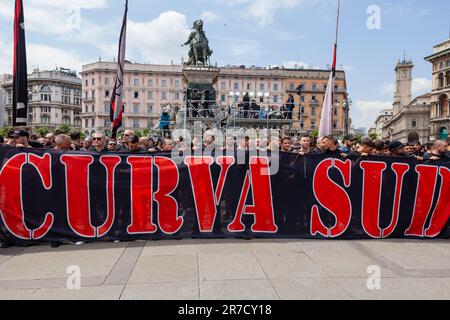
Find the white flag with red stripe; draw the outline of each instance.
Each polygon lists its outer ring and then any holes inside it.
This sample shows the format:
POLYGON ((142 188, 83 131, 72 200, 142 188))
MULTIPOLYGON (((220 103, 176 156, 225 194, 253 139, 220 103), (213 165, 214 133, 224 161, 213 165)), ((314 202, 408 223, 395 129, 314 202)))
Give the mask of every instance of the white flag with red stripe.
POLYGON ((336 65, 337 59, 337 48, 339 28, 340 8, 340 0, 337 0, 337 10, 336 33, 332 69, 326 92, 323 106, 319 131, 319 137, 324 138, 322 137, 328 136, 333 134, 334 125, 334 121, 333 117, 334 113, 335 89, 336 65))
POLYGON ((125 12, 121 31, 119 43, 118 64, 118 73, 116 78, 115 85, 113 93, 110 104, 110 116, 113 128, 112 129, 112 138, 115 139, 117 134, 118 129, 122 126, 124 108, 123 107, 123 91, 125 59, 126 46, 127 20, 128 4, 128 0, 126 0, 125 12))
POLYGON ((333 116, 334 114, 333 110, 334 108, 335 93, 334 95, 336 68, 336 58, 337 46, 335 45, 332 71, 330 77, 327 87, 322 112, 319 133, 319 137, 323 137, 328 136, 333 134, 334 122, 333 116))

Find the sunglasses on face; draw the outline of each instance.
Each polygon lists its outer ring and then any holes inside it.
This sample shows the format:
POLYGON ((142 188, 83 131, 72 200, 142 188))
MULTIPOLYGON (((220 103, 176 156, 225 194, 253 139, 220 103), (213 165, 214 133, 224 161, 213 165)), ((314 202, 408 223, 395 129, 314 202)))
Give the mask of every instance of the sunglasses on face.
POLYGON ((101 138, 93 138, 93 141, 100 141, 103 139, 101 138))

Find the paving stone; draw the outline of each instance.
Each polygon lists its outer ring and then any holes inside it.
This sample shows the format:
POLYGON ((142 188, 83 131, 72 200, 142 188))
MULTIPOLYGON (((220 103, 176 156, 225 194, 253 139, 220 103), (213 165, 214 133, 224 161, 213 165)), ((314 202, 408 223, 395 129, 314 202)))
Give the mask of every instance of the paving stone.
POLYGON ((198 300, 198 282, 194 281, 187 282, 182 282, 159 283, 145 284, 128 284, 125 289, 121 297, 122 300, 198 300))
POLYGON ((141 284, 159 282, 175 282, 198 281, 198 265, 196 256, 184 255, 186 256, 144 256, 140 257, 136 265, 128 283, 131 284, 141 284))
POLYGON ((278 296, 268 279, 257 279, 255 280, 234 280, 212 281, 204 281, 200 282, 200 299, 205 300, 279 300, 278 296))
POLYGON ((227 280, 250 279, 266 279, 266 276, 254 255, 235 254, 237 255, 199 255, 200 280, 227 280))

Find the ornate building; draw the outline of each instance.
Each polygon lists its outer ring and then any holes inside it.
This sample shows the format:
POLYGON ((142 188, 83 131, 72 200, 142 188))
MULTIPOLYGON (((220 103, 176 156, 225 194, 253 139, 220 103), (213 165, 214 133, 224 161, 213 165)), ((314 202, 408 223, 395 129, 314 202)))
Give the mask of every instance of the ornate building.
POLYGON ((393 109, 387 109, 380 111, 380 112, 375 122, 375 132, 380 139, 384 137, 389 136, 389 134, 385 132, 383 132, 383 128, 385 128, 385 123, 386 123, 391 120, 394 114, 394 113, 393 109))
MULTIPOLYGON (((179 109, 183 102, 182 70, 181 65, 165 65, 133 64, 126 61, 125 66, 123 101, 125 107, 123 128, 130 129, 151 129, 158 124, 160 114, 164 106, 169 105, 179 109)), ((114 83, 117 72, 117 64, 113 62, 97 62, 83 66, 81 74, 82 80, 83 101, 82 105, 83 131, 87 136, 98 130, 103 130, 109 135, 111 131, 110 112, 110 102, 114 87, 114 83)))
POLYGON ((448 133, 450 129, 450 107, 449 103, 450 97, 450 39, 435 46, 433 54, 425 58, 425 60, 433 64, 433 75, 431 101, 431 135, 432 139, 448 139, 449 135, 448 133))
MULTIPOLYGON (((6 113, 5 109, 6 103, 6 92, 0 84, 0 127, 2 127, 2 126, 6 120, 6 113)), ((0 82, 4 77, 5 76, 0 76, 0 82)))
POLYGON ((396 82, 393 107, 393 116, 388 120, 383 122, 382 131, 382 139, 387 140, 397 140, 405 143, 419 141, 423 143, 429 142, 430 134, 429 126, 430 118, 430 107, 431 95, 427 94, 416 98, 411 101, 412 95, 412 71, 414 67, 412 61, 408 61, 404 59, 396 65, 396 82))
MULTIPOLYGON (((299 70, 287 69, 283 71, 285 78, 285 83, 286 93, 284 99, 287 100, 289 94, 293 95, 295 99, 294 120, 294 132, 309 133, 319 129, 321 118, 324 99, 330 75, 330 70, 299 70), (300 86, 302 92, 301 96, 297 94, 297 90, 300 86)), ((351 102, 348 96, 347 89, 346 75, 344 71, 337 71, 335 83, 334 120, 334 127, 333 134, 338 137, 342 137, 350 133, 350 106, 351 102)))
MULTIPOLYGON (((55 129, 64 125, 68 126, 74 131, 81 131, 81 120, 81 79, 77 77, 76 73, 62 68, 57 70, 47 71, 34 70, 32 74, 28 75, 29 107, 29 127, 34 128, 44 127, 51 129, 55 129)), ((10 126, 12 121, 12 110, 13 80, 11 75, 5 75, 2 82, 2 86, 6 92, 6 121, 0 125, 10 126)))
MULTIPOLYGON (((293 120, 279 122, 283 125, 288 124, 286 132, 291 134, 308 133, 318 129, 326 86, 330 74, 330 70, 310 70, 274 68, 265 68, 238 66, 226 66, 220 68, 220 74, 215 87, 217 103, 224 108, 241 103, 246 94, 263 109, 279 110, 286 103, 289 93, 293 92, 298 85, 303 84, 304 88, 302 98, 296 96, 296 107, 293 120), (303 112, 300 117, 299 110, 303 112)), ((159 123, 159 116, 164 106, 171 105, 175 111, 179 109, 184 105, 185 84, 182 78, 182 65, 158 65, 125 63, 124 99, 125 109, 123 129, 150 129, 159 123)), ((83 94, 83 132, 88 133, 101 129, 110 132, 111 126, 109 119, 109 104, 114 85, 114 81, 117 70, 117 64, 113 62, 99 62, 94 63, 83 66, 82 76, 83 94)), ((337 71, 336 134, 341 135, 348 132, 349 126, 349 105, 343 106, 342 102, 348 98, 344 71, 337 71)), ((254 119, 238 119, 237 124, 249 127, 258 127, 265 121, 254 119)))

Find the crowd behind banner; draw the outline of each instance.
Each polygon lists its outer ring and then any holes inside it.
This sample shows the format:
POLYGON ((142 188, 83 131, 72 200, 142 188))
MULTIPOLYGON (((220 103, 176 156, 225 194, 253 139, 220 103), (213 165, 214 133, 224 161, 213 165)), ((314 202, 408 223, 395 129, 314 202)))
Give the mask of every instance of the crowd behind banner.
POLYGON ((168 137, 139 137, 129 130, 116 140, 109 139, 101 131, 81 140, 79 134, 67 135, 61 132, 50 133, 43 137, 33 136, 25 127, 9 131, 6 139, 0 138, 1 173, 0 178, 0 237, 3 246, 39 241, 50 241, 55 247, 66 241, 80 244, 94 240, 117 241, 144 239, 207 237, 343 238, 348 239, 423 237, 450 237, 450 167, 448 142, 439 140, 425 145, 415 142, 405 145, 398 141, 389 142, 364 138, 360 141, 349 134, 341 143, 332 135, 315 140, 307 135, 295 138, 284 137, 256 138, 227 136, 219 146, 214 134, 205 134, 203 141, 194 139, 188 144, 182 137, 174 141, 168 137), (215 150, 210 158, 204 157, 201 163, 196 163, 187 151, 202 151, 215 150), (279 162, 278 171, 265 177, 257 172, 268 171, 270 159, 275 153, 279 162), (175 151, 185 160, 179 165, 170 159, 175 151), (230 152, 235 158, 244 153, 245 164, 229 158, 230 152))
POLYGON ((407 158, 413 158, 420 162, 442 160, 446 161, 450 160, 450 150, 449 141, 439 140, 422 145, 419 141, 414 141, 404 144, 399 141, 386 141, 367 138, 358 139, 352 135, 345 136, 341 142, 337 138, 330 136, 316 139, 306 135, 295 137, 285 137, 273 136, 261 139, 244 136, 226 136, 220 146, 216 141, 213 133, 205 133, 202 140, 195 138, 189 144, 181 137, 175 141, 170 138, 170 134, 158 137, 140 137, 131 130, 127 130, 118 138, 113 140, 108 138, 104 133, 100 131, 85 139, 81 139, 81 133, 76 133, 68 135, 58 130, 41 137, 35 134, 31 134, 27 128, 16 128, 8 131, 7 137, 0 136, 0 145, 21 148, 30 148, 61 151, 75 151, 101 153, 151 153, 177 151, 184 152, 208 149, 221 150, 239 150, 244 151, 259 150, 297 154, 303 156, 310 154, 323 154, 353 159, 374 155, 407 158))

